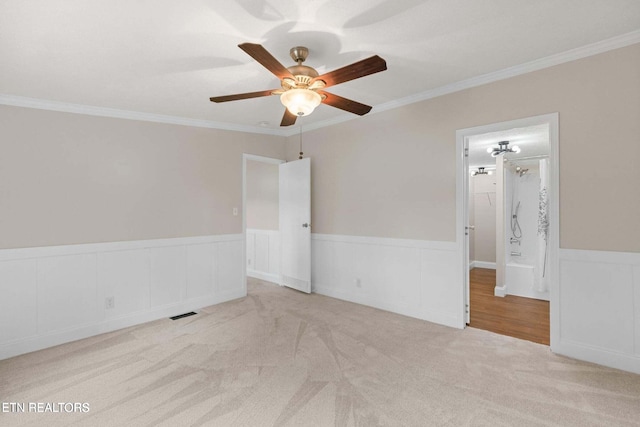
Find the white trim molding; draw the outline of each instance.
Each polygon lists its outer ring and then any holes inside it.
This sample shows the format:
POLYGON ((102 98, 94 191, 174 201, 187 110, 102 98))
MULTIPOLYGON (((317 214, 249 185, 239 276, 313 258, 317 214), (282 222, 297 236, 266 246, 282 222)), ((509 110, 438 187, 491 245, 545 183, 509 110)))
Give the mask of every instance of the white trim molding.
POLYGON ((525 63, 471 78, 412 95, 401 99, 376 106, 374 112, 380 112, 445 95, 467 89, 525 74, 569 62, 577 60, 634 44, 640 42, 640 29, 626 34, 549 56, 525 63))
POLYGON ((243 234, 225 235, 176 238, 0 250, 0 330, 0 359, 6 358, 134 325, 199 309, 203 307, 246 296, 243 268, 243 234))
POLYGON ((256 126, 240 125, 229 123, 175 116, 164 115, 88 105, 70 103, 12 95, 4 94, 0 94, 0 105, 4 105, 45 110, 104 117, 133 120, 205 128, 251 133, 286 136, 285 132, 280 129, 272 129, 256 126))
POLYGON ((497 286, 497 284, 494 288, 494 296, 499 297, 505 297, 507 294, 507 286, 505 285, 501 286, 497 286))
POLYGON ((554 350, 559 354, 591 362, 640 374, 640 253, 634 253, 565 249, 560 249, 559 266, 560 275, 558 304, 560 310, 559 323, 559 338, 554 350))
POLYGON ((496 263, 494 262, 490 262, 474 260, 470 262, 469 267, 470 270, 474 268, 478 268, 491 269, 495 270, 496 268, 496 263))
POLYGON ((465 322, 458 309, 458 301, 462 296, 460 287, 455 286, 457 275, 456 242, 427 241, 359 236, 312 234, 312 287, 314 292, 320 294, 397 313, 461 329, 465 322))
POLYGON ((54 246, 10 249, 0 249, 0 262, 5 261, 22 259, 43 258, 47 257, 71 255, 105 252, 111 252, 143 249, 185 245, 202 244, 226 241, 236 241, 240 239, 242 235, 238 234, 227 234, 225 235, 218 235, 187 237, 155 239, 132 241, 125 241, 54 246))

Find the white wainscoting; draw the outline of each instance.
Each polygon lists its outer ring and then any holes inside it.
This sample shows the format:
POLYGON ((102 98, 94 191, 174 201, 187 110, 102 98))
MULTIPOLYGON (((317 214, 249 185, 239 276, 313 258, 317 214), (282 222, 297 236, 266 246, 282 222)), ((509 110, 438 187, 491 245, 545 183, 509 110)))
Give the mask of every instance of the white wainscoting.
POLYGON ((276 283, 280 283, 280 249, 279 230, 274 230, 246 229, 246 248, 247 276, 276 283))
POLYGON ((559 292, 559 339, 553 348, 556 353, 624 370, 640 373, 640 253, 627 253, 561 249, 559 267, 560 288, 559 292))
POLYGON ((243 236, 239 234, 168 239, 0 250, 0 360, 9 357, 137 324, 179 314, 244 296, 246 292, 243 270, 243 236), (114 308, 106 308, 106 298, 113 298, 114 308))
POLYGON ((456 243, 337 235, 312 234, 312 290, 317 293, 457 328, 464 327, 464 321, 461 317, 462 291, 462 279, 456 243))

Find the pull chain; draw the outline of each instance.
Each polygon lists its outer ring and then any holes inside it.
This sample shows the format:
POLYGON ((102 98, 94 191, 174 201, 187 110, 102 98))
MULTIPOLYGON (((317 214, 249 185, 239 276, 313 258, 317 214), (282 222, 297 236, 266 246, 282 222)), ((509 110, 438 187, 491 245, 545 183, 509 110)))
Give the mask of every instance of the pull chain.
POLYGON ((300 150, 299 155, 299 159, 301 159, 303 158, 302 143, 302 126, 300 126, 299 139, 299 144, 300 150))

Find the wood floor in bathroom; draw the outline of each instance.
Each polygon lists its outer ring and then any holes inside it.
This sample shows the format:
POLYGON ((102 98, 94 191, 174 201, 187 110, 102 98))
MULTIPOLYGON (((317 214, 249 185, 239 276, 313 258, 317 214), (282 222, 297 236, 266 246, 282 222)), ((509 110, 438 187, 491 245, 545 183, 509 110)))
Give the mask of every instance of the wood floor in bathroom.
POLYGON ((504 297, 494 297, 495 277, 495 270, 489 269, 475 268, 470 271, 470 322, 468 326, 543 344, 549 345, 550 337, 549 302, 545 301, 508 295, 504 297))

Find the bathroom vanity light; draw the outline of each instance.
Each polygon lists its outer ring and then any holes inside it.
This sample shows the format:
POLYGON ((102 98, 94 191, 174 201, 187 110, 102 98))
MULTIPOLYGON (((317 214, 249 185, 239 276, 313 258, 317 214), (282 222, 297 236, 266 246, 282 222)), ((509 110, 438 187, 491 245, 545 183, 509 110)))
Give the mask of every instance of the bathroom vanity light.
POLYGON ((494 171, 490 170, 486 170, 485 167, 478 167, 478 169, 477 170, 472 172, 472 176, 481 175, 492 175, 494 171))
POLYGON ((514 153, 520 153, 520 148, 515 145, 511 147, 508 147, 509 141, 498 141, 498 147, 491 147, 487 148, 487 153, 490 153, 492 157, 496 157, 501 154, 513 152, 514 153))

